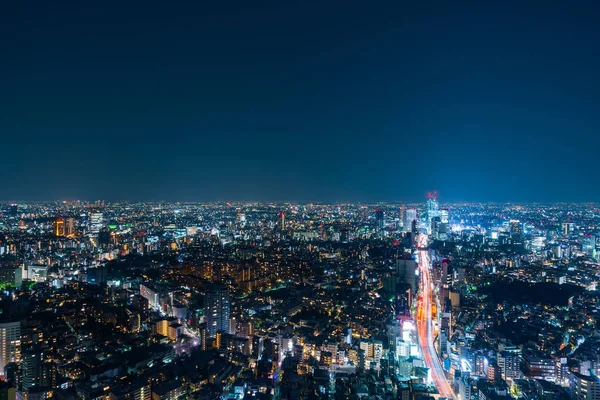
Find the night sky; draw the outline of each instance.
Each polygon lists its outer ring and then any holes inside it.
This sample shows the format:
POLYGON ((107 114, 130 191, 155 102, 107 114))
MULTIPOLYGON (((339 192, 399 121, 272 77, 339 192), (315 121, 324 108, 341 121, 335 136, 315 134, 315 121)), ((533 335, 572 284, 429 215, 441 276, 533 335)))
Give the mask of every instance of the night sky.
POLYGON ((600 201, 597 175, 600 146, 600 7, 593 2, 409 1, 154 1, 47 1, 3 0, 0 5, 0 200, 83 199, 197 201, 230 200, 351 201, 411 201, 424 199, 428 191, 437 189, 441 201, 600 201))

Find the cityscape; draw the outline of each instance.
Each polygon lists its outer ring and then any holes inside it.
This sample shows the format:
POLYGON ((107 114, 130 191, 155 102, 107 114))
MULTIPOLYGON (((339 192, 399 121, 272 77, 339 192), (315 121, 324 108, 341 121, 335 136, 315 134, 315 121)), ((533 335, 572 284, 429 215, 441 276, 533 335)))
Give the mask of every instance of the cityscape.
POLYGON ((537 1, 183 0, 2 0, 0 10, 0 400, 600 400, 600 77, 600 1, 537 1))
POLYGON ((365 397, 383 399, 596 399, 600 394, 600 298, 597 287, 600 276, 600 253, 597 241, 600 209, 593 204, 446 204, 433 191, 417 204, 177 203, 120 203, 72 201, 3 204, 0 210, 0 276, 2 280, 0 327, 0 397, 7 399, 340 399, 365 397))

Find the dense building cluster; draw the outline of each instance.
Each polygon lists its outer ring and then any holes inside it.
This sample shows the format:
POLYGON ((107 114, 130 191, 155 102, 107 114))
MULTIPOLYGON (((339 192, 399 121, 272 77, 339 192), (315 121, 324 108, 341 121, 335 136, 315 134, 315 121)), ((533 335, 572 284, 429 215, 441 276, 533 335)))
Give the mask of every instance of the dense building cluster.
POLYGON ((0 204, 0 398, 113 400, 122 399, 345 399, 350 398, 405 399, 440 397, 440 390, 420 338, 418 315, 423 316, 423 295, 432 295, 431 310, 424 316, 431 325, 434 350, 455 399, 600 399, 600 297, 596 288, 600 279, 600 256, 596 239, 600 229, 600 209, 588 204, 439 204, 435 192, 422 204, 113 203, 68 202, 0 204), (423 284, 425 271, 432 287, 423 284))

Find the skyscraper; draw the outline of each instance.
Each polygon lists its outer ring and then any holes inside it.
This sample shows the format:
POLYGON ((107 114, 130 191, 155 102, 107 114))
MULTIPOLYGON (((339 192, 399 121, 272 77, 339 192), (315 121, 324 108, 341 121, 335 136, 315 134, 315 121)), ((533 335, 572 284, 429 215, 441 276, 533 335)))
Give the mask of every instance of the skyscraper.
POLYGON ((519 348, 514 350, 498 352, 497 357, 497 361, 500 368, 502 378, 505 380, 511 381, 515 379, 520 379, 521 374, 520 370, 521 358, 521 352, 519 348))
POLYGON ((433 194, 431 193, 428 194, 428 199, 426 205, 426 228, 428 232, 431 232, 431 227, 432 219, 440 216, 439 204, 437 200, 437 194, 435 191, 433 194))
POLYGON ((34 346, 23 350, 21 367, 22 373, 22 388, 24 392, 35 386, 40 386, 43 374, 42 368, 44 353, 40 347, 34 346))
POLYGON ((382 230, 384 225, 384 214, 383 210, 376 210, 375 213, 376 227, 378 230, 382 230))
POLYGON ((399 259, 396 263, 396 273, 399 278, 405 283, 409 285, 411 290, 413 294, 416 293, 416 273, 417 265, 415 261, 411 259, 399 259))
POLYGON ((592 256, 593 256, 596 246, 596 237, 592 234, 585 234, 582 240, 582 251, 586 253, 587 255, 592 256))
POLYGON ((210 286, 205 298, 205 313, 207 324, 207 331, 208 337, 215 337, 218 330, 228 332, 229 327, 230 309, 230 299, 229 292, 221 284, 215 284, 210 286))
POLYGON ((96 234, 101 230, 104 225, 104 217, 102 212, 91 212, 89 215, 89 229, 90 233, 95 234, 96 234))
POLYGON ((442 208, 440 211, 440 218, 442 223, 447 224, 449 223, 449 210, 446 208, 442 208))
POLYGON ((19 321, 16 322, 0 323, 0 375, 4 378, 4 369, 6 365, 12 362, 20 363, 20 348, 21 344, 20 340, 21 330, 21 326, 19 321))
POLYGON ((280 227, 282 231, 285 230, 286 226, 285 215, 287 214, 283 211, 282 210, 279 214, 280 218, 280 227))
POLYGON ((412 225, 413 221, 417 219, 417 213, 415 209, 413 208, 409 208, 404 210, 403 215, 403 228, 404 232, 411 232, 412 228, 412 225))
POLYGON ((510 220, 509 227, 509 228, 511 234, 520 235, 522 232, 522 225, 520 221, 518 220, 510 220))
POLYGON ((75 220, 73 217, 69 217, 68 219, 67 217, 65 228, 65 236, 70 237, 74 237, 75 235, 75 220))
POLYGON ((63 218, 64 217, 59 216, 54 222, 54 226, 53 230, 55 236, 59 236, 60 237, 65 236, 65 222, 63 218))

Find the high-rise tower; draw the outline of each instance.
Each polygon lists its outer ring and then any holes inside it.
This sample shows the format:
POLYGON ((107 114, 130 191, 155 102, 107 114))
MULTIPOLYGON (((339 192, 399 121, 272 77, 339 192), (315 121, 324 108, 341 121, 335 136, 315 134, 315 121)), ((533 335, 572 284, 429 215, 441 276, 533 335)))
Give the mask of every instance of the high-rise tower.
POLYGON ((210 286, 205 298, 205 313, 207 324, 207 336, 211 337, 215 337, 218 331, 228 331, 229 327, 230 311, 230 297, 229 293, 223 285, 218 284, 214 284, 210 286))
POLYGON ((21 343, 20 339, 21 333, 21 326, 19 321, 15 322, 0 323, 0 376, 4 377, 4 370, 6 365, 12 362, 19 363, 21 358, 21 343))
POLYGON ((412 227, 413 221, 417 219, 417 211, 413 208, 407 208, 409 209, 404 209, 403 216, 403 228, 404 232, 410 232, 412 231, 412 227))
POLYGON ((437 200, 437 192, 428 193, 428 199, 426 205, 426 219, 427 223, 426 228, 428 232, 431 232, 431 228, 432 218, 440 216, 439 204, 437 200))
POLYGON ((60 237, 65 236, 65 222, 63 218, 64 217, 59 216, 54 222, 53 227, 54 235, 60 237))

